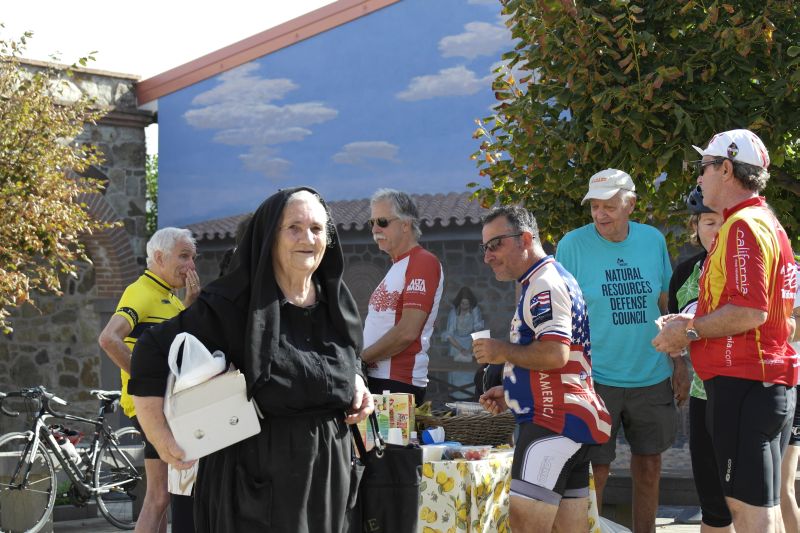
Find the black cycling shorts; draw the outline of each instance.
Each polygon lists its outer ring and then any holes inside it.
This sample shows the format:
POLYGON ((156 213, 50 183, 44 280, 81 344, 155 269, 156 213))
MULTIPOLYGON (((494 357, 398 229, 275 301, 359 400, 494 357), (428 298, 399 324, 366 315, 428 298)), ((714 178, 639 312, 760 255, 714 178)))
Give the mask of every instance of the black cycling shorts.
POLYGON ((558 506, 562 498, 583 498, 589 496, 589 462, 588 455, 589 445, 576 442, 564 436, 532 423, 521 423, 519 427, 519 437, 516 443, 511 475, 512 479, 510 491, 511 495, 540 501, 553 505, 558 506))
MULTIPOLYGON (((800 402, 796 402, 790 439, 789 441, 789 445, 800 446, 800 402)), ((800 384, 795 389, 796 391, 800 390, 800 384)))
POLYGON ((706 422, 713 444, 724 494, 754 506, 771 507, 779 504, 782 449, 787 443, 795 406, 795 391, 794 387, 724 376, 718 376, 704 382, 708 398, 706 417, 706 422))

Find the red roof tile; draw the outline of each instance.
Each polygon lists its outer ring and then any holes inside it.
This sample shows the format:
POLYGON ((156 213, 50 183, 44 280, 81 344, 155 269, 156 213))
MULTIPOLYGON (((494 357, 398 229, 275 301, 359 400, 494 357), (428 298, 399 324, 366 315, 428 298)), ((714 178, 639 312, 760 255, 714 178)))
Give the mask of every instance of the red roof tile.
MULTIPOLYGON (((460 226, 469 223, 479 223, 481 218, 487 211, 476 202, 471 200, 471 192, 452 193, 411 195, 417 205, 420 215, 422 226, 430 228, 437 224, 444 227, 454 224, 460 226)), ((369 199, 330 201, 329 206, 334 220, 341 230, 363 230, 370 215, 369 199)), ((245 213, 228 217, 191 224, 187 226, 199 241, 234 238, 238 222, 249 214, 245 213)))

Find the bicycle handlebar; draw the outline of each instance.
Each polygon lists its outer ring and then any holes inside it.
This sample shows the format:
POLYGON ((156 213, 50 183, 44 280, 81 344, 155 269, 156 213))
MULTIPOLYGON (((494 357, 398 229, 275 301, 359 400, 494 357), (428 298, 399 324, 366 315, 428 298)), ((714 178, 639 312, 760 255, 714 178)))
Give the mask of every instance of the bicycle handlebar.
POLYGON ((53 402, 62 405, 67 405, 66 401, 49 392, 42 386, 23 389, 19 391, 7 393, 0 393, 0 410, 6 415, 12 417, 19 416, 19 412, 8 410, 4 404, 6 399, 15 397, 20 398, 43 400, 43 407, 48 411, 55 415, 61 415, 50 407, 49 402, 53 402))
POLYGON ((0 392, 0 411, 1 411, 7 416, 11 417, 15 417, 19 416, 19 412, 15 411, 10 411, 4 406, 3 401, 8 395, 8 394, 0 392))

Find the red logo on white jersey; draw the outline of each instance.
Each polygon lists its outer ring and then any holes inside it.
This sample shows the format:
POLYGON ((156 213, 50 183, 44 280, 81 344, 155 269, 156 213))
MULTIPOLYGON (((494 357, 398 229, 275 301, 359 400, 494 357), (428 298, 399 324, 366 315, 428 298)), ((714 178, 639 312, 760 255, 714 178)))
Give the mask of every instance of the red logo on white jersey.
POLYGON ((385 281, 382 281, 372 294, 370 299, 369 306, 379 312, 391 310, 396 310, 400 296, 400 292, 389 292, 386 287, 385 281))

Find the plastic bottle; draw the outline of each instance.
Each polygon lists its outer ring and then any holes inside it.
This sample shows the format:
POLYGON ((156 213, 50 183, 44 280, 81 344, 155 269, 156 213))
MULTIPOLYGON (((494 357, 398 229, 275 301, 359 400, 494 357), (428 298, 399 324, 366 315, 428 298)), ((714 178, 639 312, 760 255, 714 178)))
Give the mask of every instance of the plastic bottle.
POLYGON ((57 433, 54 436, 59 446, 73 461, 76 465, 81 463, 82 458, 75 447, 69 439, 57 433))

